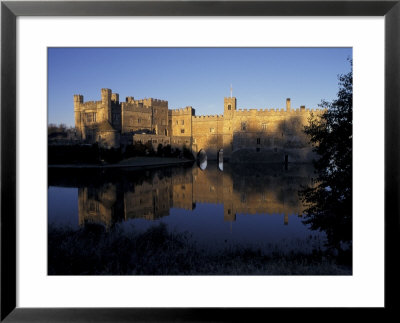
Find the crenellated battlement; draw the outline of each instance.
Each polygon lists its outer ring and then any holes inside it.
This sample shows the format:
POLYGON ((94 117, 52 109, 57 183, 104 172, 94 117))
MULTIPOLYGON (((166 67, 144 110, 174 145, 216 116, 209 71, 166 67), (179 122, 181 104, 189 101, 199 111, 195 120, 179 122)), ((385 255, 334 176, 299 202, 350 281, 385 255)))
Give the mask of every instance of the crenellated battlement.
POLYGON ((81 102, 82 104, 84 97, 84 96, 80 94, 74 94, 74 101, 77 102, 81 102))
POLYGON ((84 102, 83 97, 83 95, 74 95, 74 106, 75 110, 82 110, 83 112, 86 110, 96 110, 98 107, 98 105, 101 106, 102 101, 88 101, 84 102))
MULTIPOLYGON (((148 105, 159 104, 168 104, 168 101, 159 99, 151 98, 144 98, 146 99, 133 100, 133 102, 138 103, 142 103, 148 105)), ((132 99, 134 98, 132 97, 131 97, 132 99)))
POLYGON ((151 98, 150 100, 153 102, 158 103, 168 103, 168 101, 167 100, 155 99, 151 98))
POLYGON ((191 113, 195 110, 190 106, 188 106, 184 108, 174 109, 169 110, 171 114, 172 115, 176 115, 193 114, 191 113))
POLYGON ((130 103, 134 102, 134 97, 132 96, 127 96, 126 99, 126 103, 130 103))
POLYGON ((215 119, 221 119, 225 117, 222 115, 201 115, 199 116, 193 116, 194 120, 208 120, 206 121, 210 120, 215 119))
POLYGON ((142 109, 145 111, 149 111, 151 110, 151 106, 145 105, 143 105, 143 102, 133 101, 129 102, 121 102, 121 108, 127 109, 131 109, 135 108, 142 109))
POLYGON ((235 115, 259 115, 266 116, 272 114, 286 114, 288 115, 301 113, 310 112, 320 111, 321 109, 314 108, 312 109, 303 107, 288 110, 283 108, 277 108, 255 109, 249 109, 245 108, 241 109, 237 109, 235 112, 235 115))
POLYGON ((117 93, 112 93, 111 96, 111 101, 116 102, 114 103, 119 103, 119 94, 117 93))

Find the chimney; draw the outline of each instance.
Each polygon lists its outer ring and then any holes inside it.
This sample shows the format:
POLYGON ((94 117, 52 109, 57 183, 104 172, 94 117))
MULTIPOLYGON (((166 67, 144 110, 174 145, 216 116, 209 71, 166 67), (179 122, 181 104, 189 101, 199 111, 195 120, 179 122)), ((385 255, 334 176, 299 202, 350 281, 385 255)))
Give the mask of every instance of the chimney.
POLYGON ((290 111, 291 109, 291 103, 290 98, 287 98, 286 101, 286 111, 290 111))

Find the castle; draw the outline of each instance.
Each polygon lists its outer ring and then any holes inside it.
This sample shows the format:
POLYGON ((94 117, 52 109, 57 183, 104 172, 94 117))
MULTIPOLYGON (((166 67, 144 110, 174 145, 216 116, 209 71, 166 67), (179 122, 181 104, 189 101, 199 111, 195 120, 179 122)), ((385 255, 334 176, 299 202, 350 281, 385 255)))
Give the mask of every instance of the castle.
POLYGON ((315 157, 308 139, 303 131, 311 112, 318 114, 324 110, 318 109, 310 110, 302 106, 296 109, 292 109, 290 99, 286 99, 286 109, 238 109, 236 97, 224 97, 224 115, 216 115, 196 116, 195 109, 190 106, 180 109, 169 110, 167 101, 150 98, 146 99, 136 100, 132 97, 126 97, 125 102, 119 102, 119 94, 113 92, 109 89, 101 89, 101 100, 84 102, 83 95, 74 95, 75 128, 79 139, 86 143, 96 143, 105 148, 123 148, 135 142, 151 143, 155 149, 159 144, 181 149, 185 147, 191 150, 195 156, 204 150, 209 159, 216 159, 222 151, 224 158, 231 158, 239 161, 254 160, 277 162, 287 161, 294 162, 309 162, 315 157))

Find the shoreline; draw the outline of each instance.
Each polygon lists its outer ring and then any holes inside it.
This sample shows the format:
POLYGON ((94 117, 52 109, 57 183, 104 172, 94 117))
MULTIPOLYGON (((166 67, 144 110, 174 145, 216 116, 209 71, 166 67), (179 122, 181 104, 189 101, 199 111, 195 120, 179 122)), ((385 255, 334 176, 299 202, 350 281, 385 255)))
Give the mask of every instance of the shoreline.
POLYGON ((193 164, 194 160, 157 157, 133 157, 119 162, 114 164, 53 164, 49 164, 47 168, 60 169, 93 169, 116 168, 122 169, 125 168, 133 168, 137 169, 144 168, 142 169, 160 167, 175 166, 173 165, 179 166, 193 164))
MULTIPOLYGON (((141 168, 164 167, 171 166, 175 165, 180 166, 192 164, 196 162, 195 160, 181 159, 171 161, 162 161, 164 162, 154 161, 149 163, 148 161, 144 162, 128 164, 121 164, 121 162, 114 164, 56 164, 48 164, 48 168, 63 168, 80 169, 91 168, 95 169, 110 168, 141 168)), ((224 163, 228 163, 232 165, 258 165, 281 166, 285 166, 285 164, 280 162, 232 162, 228 160, 224 160, 224 163)), ((312 163, 306 162, 294 162, 287 164, 290 166, 309 165, 313 165, 312 163)), ((213 163, 217 164, 219 162, 216 160, 208 160, 207 163, 213 163)))

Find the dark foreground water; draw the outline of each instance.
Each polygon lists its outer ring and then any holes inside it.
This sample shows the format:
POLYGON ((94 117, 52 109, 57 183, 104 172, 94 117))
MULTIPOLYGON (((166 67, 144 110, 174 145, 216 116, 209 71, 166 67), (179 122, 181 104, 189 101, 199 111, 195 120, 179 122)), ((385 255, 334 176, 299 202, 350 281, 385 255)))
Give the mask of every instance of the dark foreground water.
POLYGON ((301 186, 310 185, 315 175, 311 165, 291 165, 286 169, 280 165, 221 165, 210 163, 205 167, 174 167, 140 171, 124 170, 93 171, 83 170, 49 170, 48 208, 49 238, 49 274, 305 274, 345 274, 350 272, 331 264, 325 253, 326 233, 313 231, 303 223, 303 206, 298 195, 301 186))

